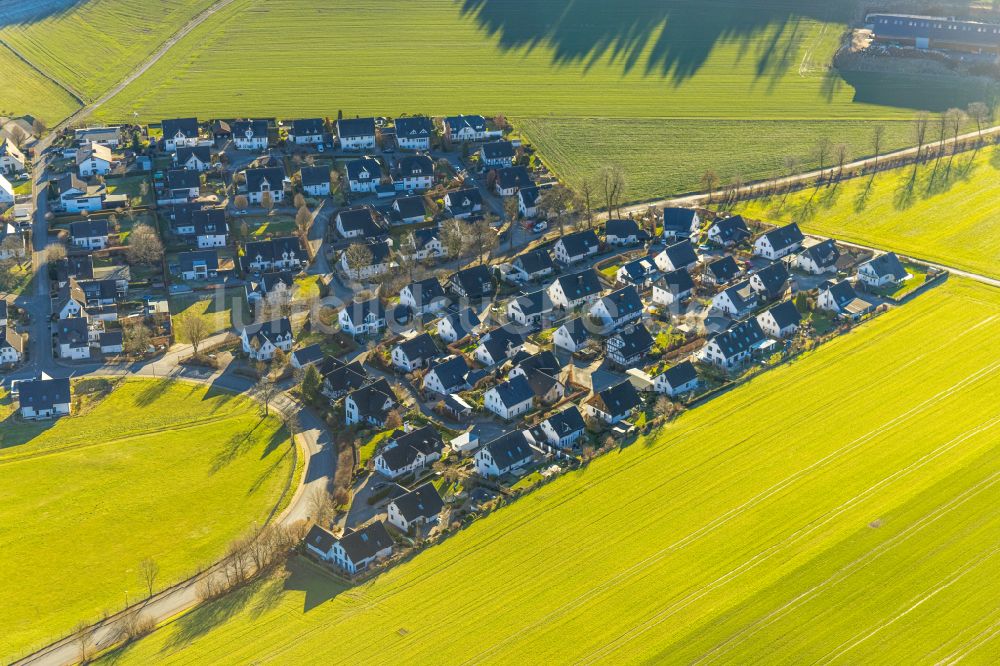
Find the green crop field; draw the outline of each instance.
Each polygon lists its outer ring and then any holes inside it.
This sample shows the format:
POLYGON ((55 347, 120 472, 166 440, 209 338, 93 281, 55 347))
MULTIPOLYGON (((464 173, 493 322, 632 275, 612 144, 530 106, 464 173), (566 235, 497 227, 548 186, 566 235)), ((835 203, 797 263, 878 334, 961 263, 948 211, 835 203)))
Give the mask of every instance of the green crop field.
POLYGON ((79 106, 70 94, 37 72, 21 60, 4 45, 0 43, 0 72, 3 72, 3 85, 0 89, 0 116, 19 116, 25 114, 40 118, 50 123, 57 121, 76 111, 79 106))
POLYGON ((737 211, 749 217, 777 222, 798 221, 805 230, 877 247, 895 250, 908 255, 1000 279, 1000 219, 995 202, 1000 194, 1000 150, 994 149, 958 155, 949 168, 949 158, 923 165, 916 171, 909 167, 819 188, 812 188, 784 196, 777 196, 739 206, 737 211))
POLYGON ((283 495, 294 461, 286 433, 277 418, 262 419, 254 403, 243 397, 181 382, 130 379, 81 415, 43 423, 16 423, 9 416, 0 429, 0 485, 5 499, 0 507, 0 574, 5 582, 0 588, 0 661, 7 663, 12 657, 69 632, 81 620, 96 621, 104 610, 118 611, 127 596, 133 603, 145 594, 138 563, 152 557, 160 567, 157 589, 187 576, 221 556, 230 540, 267 519, 272 510, 291 499, 283 495))
POLYGON ((345 589, 303 562, 293 562, 289 573, 177 619, 150 637, 108 658, 111 663, 657 663, 931 663, 964 657, 971 663, 995 663, 1000 617, 1000 511, 1000 406, 994 398, 1000 391, 1000 291, 956 279, 816 350, 686 414, 668 428, 557 480, 362 586, 345 589))

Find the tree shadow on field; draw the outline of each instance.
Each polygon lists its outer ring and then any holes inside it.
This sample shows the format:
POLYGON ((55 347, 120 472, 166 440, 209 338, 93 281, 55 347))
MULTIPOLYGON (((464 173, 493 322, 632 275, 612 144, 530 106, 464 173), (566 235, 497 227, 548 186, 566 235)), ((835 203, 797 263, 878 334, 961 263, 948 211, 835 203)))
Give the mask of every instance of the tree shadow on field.
POLYGON ((605 59, 621 65, 624 74, 633 71, 644 61, 644 74, 667 78, 677 85, 694 76, 707 60, 717 43, 724 41, 738 43, 738 59, 753 58, 756 78, 777 81, 791 68, 799 66, 804 34, 800 24, 802 20, 846 22, 853 18, 855 3, 851 0, 615 0, 575 0, 568 2, 525 0, 457 0, 462 14, 474 18, 503 50, 551 48, 555 65, 583 64, 586 69, 605 59))
POLYGON ((306 613, 343 593, 347 588, 346 584, 338 580, 320 566, 300 557, 295 557, 290 560, 286 568, 289 574, 284 580, 282 592, 290 592, 299 591, 306 592, 302 611, 306 613))
POLYGON ((252 448, 255 442, 254 434, 263 421, 263 419, 254 424, 254 426, 246 430, 232 434, 214 458, 210 470, 210 474, 214 474, 230 464, 232 462, 243 455, 252 448))
POLYGON ((44 19, 71 11, 78 5, 83 4, 83 0, 24 0, 20 2, 2 3, 0 10, 0 28, 13 25, 27 25, 44 19))
POLYGON ((177 380, 171 376, 165 376, 165 377, 144 382, 145 386, 137 395, 135 399, 135 405, 141 407, 149 406, 165 394, 170 388, 176 384, 177 380))
POLYGON ((236 589, 213 601, 198 607, 175 622, 169 639, 165 642, 163 650, 171 652, 189 645, 193 641, 225 623, 246 608, 257 591, 265 587, 271 580, 263 579, 236 589))
POLYGON ((287 447, 283 454, 274 460, 258 477, 248 489, 246 493, 247 498, 253 495, 276 473, 279 472, 282 465, 285 459, 291 456, 292 452, 292 447, 287 447))

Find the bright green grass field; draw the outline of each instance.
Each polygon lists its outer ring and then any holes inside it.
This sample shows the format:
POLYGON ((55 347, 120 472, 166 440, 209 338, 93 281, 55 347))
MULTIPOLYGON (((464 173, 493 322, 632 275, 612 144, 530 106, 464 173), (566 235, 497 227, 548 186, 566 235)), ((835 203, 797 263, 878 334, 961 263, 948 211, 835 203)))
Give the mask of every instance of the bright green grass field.
POLYGON ((788 196, 777 196, 740 206, 737 211, 749 217, 779 222, 797 221, 808 231, 869 245, 898 251, 907 255, 1000 279, 1000 216, 996 200, 1000 192, 1000 150, 993 148, 979 153, 958 155, 949 169, 947 158, 921 166, 914 177, 913 167, 878 174, 874 180, 867 177, 845 181, 835 186, 807 189, 788 196))
POLYGON ((297 562, 288 576, 187 615, 109 660, 128 663, 640 663, 926 663, 964 655, 969 663, 996 663, 1000 588, 1000 406, 994 398, 1000 391, 1000 291, 955 279, 888 314, 689 413, 650 440, 642 440, 536 491, 369 583, 346 590, 297 562))
POLYGON ((3 84, 0 88, 0 115, 9 116, 31 115, 52 123, 72 114, 79 106, 68 93, 29 67, 6 47, 0 44, 0 70, 3 84))
MULTIPOLYGON (((224 331, 252 323, 245 297, 245 291, 240 288, 231 288, 223 290, 217 289, 207 296, 205 291, 171 296, 169 300, 172 317, 176 320, 186 316, 195 316, 206 320, 210 334, 224 331)), ((185 343, 189 342, 182 326, 178 324, 176 333, 178 342, 185 343)))
POLYGON ((145 594, 137 565, 147 556, 159 564, 158 589, 192 574, 221 555, 229 542, 291 498, 283 497, 294 460, 285 430, 274 417, 262 421, 255 404, 246 398, 183 382, 132 380, 118 386, 88 414, 37 424, 4 423, 0 430, 0 486, 4 499, 0 506, 0 628, 0 662, 68 633, 81 620, 96 621, 103 609, 116 610, 124 604, 126 591, 133 602, 145 594))

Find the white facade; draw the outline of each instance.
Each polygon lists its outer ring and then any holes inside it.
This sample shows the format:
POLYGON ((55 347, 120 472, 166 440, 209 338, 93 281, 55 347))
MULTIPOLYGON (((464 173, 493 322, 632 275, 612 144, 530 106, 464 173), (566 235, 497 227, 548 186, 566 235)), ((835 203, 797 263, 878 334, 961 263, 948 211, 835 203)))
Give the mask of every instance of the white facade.
POLYGON ((226 245, 227 235, 223 233, 224 234, 202 234, 197 236, 196 240, 198 249, 201 249, 217 247, 222 247, 226 245))
POLYGON ((533 403, 533 397, 529 397, 518 403, 511 405, 505 405, 498 393, 496 387, 493 387, 484 394, 484 408, 492 412, 505 420, 510 420, 529 411, 533 403))

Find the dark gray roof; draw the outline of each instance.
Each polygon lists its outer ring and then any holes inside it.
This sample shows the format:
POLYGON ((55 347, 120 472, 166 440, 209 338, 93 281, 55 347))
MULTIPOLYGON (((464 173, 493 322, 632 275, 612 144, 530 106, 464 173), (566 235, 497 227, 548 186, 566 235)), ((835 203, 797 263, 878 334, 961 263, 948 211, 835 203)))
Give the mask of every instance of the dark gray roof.
POLYGON ((723 243, 730 242, 736 243, 745 238, 750 236, 750 232, 742 216, 738 215, 716 221, 713 226, 717 228, 720 239, 723 243))
POLYGON ((279 335, 284 336, 291 334, 292 328, 288 317, 283 317, 269 321, 254 323, 243 328, 248 341, 255 340, 262 341, 266 340, 274 343, 274 339, 279 335))
POLYGON ((619 416, 641 405, 641 399, 632 384, 626 380, 614 386, 605 389, 596 394, 594 398, 603 411, 614 416, 619 416))
POLYGON ((960 44, 975 48, 1000 49, 1000 25, 993 23, 984 23, 951 17, 873 13, 866 16, 866 24, 873 26, 875 36, 879 39, 908 41, 923 38, 929 39, 933 48, 943 44, 960 44))
POLYGON ((356 325, 363 323, 366 317, 370 314, 374 314, 378 319, 385 319, 385 310, 378 296, 362 301, 354 301, 345 305, 345 309, 351 321, 356 325))
POLYGON ((789 223, 791 224, 776 228, 764 234, 774 249, 779 250, 790 247, 803 241, 804 237, 796 223, 789 223))
POLYGON ((663 374, 669 386, 675 388, 686 384, 697 379, 697 373, 695 367, 688 359, 667 369, 663 374))
POLYGON ((514 148, 512 142, 505 140, 500 140, 483 143, 481 149, 485 159, 489 160, 507 158, 512 158, 514 155, 514 148))
POLYGON ((426 333, 422 333, 408 340, 404 340, 397 345, 405 356, 410 359, 414 359, 419 358, 428 359, 437 357, 440 353, 432 337, 426 333))
POLYGON ((698 259, 693 246, 689 240, 683 240, 679 242, 668 246, 663 251, 674 267, 682 267, 696 263, 698 259))
POLYGON ((471 212, 477 207, 481 207, 482 203, 482 198, 478 189, 474 188, 464 188, 446 193, 446 198, 449 203, 449 209, 454 214, 459 214, 467 212, 471 212))
POLYGON ((477 314, 470 308, 466 308, 459 312, 449 315, 445 318, 449 321, 460 339, 469 334, 473 328, 480 326, 481 322, 477 314))
POLYGON ((646 234, 640 230, 639 226, 633 219, 612 219, 607 221, 605 228, 605 236, 608 237, 614 236, 620 238, 625 238, 631 236, 645 236, 646 234))
POLYGON ((318 525, 313 525, 307 535, 305 540, 307 544, 325 553, 329 552, 330 550, 337 541, 336 537, 331 533, 318 525))
POLYGON ((682 229, 686 232, 689 231, 693 223, 696 211, 692 209, 679 207, 665 207, 662 212, 663 222, 665 227, 682 229))
POLYGON ((231 124, 231 130, 234 137, 247 138, 248 131, 252 138, 261 137, 268 138, 268 121, 259 119, 252 119, 248 120, 237 120, 231 124))
POLYGON ((397 160, 395 173, 398 178, 433 176, 434 172, 434 162, 428 155, 406 155, 397 160))
POLYGON ((781 261, 776 261, 757 271, 755 275, 763 283, 765 293, 770 299, 781 295, 785 290, 789 275, 786 265, 781 261))
POLYGON ((316 343, 293 351, 292 354, 300 365, 304 366, 322 360, 324 355, 320 343, 316 343))
POLYGON ((629 279, 635 282, 640 282, 648 278, 657 271, 655 263, 649 259, 644 257, 626 263, 622 267, 629 279))
POLYGON ((365 118, 352 118, 354 119, 343 118, 337 120, 337 133, 340 138, 353 138, 375 136, 375 121, 373 117, 367 117, 365 118))
POLYGON ((436 276, 428 278, 408 284, 408 286, 410 292, 413 296, 418 308, 440 299, 445 298, 444 290, 436 276))
POLYGON ((22 382, 18 384, 18 399, 21 407, 30 407, 37 411, 53 408, 55 404, 66 404, 71 402, 71 390, 69 378, 59 378, 55 379, 36 379, 22 382))
POLYGON ((831 239, 827 239, 821 242, 804 249, 802 254, 807 256, 821 268, 830 268, 835 267, 840 257, 840 253, 835 241, 831 239))
POLYGON ((495 294, 496 287, 493 281, 493 271, 491 267, 486 265, 479 265, 460 270, 453 274, 450 279, 462 289, 468 298, 479 298, 495 294))
POLYGON ((519 268, 530 275, 532 275, 547 269, 553 269, 554 265, 548 251, 543 248, 537 248, 518 255, 514 260, 513 265, 519 268))
POLYGON ((109 225, 106 219, 89 220, 70 223, 70 234, 73 239, 96 237, 103 237, 109 235, 109 225))
POLYGON ((635 287, 631 285, 605 295, 601 300, 611 316, 616 319, 630 315, 636 312, 642 312, 643 308, 643 304, 635 287))
POLYGON ((447 117, 443 120, 453 132, 464 127, 469 127, 478 132, 483 132, 486 128, 486 119, 481 115, 460 115, 447 117))
POLYGON ((552 351, 546 350, 541 351, 531 354, 522 350, 515 355, 512 360, 514 366, 526 371, 530 369, 542 370, 552 375, 558 375, 562 367, 558 359, 552 351))
POLYGON ((302 167, 300 170, 301 181, 303 186, 312 186, 326 184, 330 184, 330 169, 324 166, 302 167))
POLYGON ((430 455, 436 453, 440 453, 443 447, 443 442, 439 431, 434 426, 426 425, 420 428, 415 429, 407 433, 397 432, 399 434, 394 433, 392 441, 398 447, 410 447, 415 449, 426 455, 430 455))
POLYGON ((857 294, 850 282, 846 279, 835 283, 829 281, 820 286, 820 291, 829 290, 832 295, 834 300, 839 308, 843 308, 849 303, 857 298, 857 294))
POLYGON ((452 355, 433 364, 429 368, 428 373, 432 371, 437 375, 442 385, 446 390, 463 384, 469 371, 469 367, 464 357, 460 355, 452 355))
POLYGON ((316 136, 324 134, 325 130, 325 125, 322 118, 309 118, 307 119, 297 119, 292 121, 292 129, 291 134, 294 136, 316 136))
POLYGON ((519 308, 526 316, 537 315, 552 310, 552 305, 547 290, 539 289, 539 290, 519 296, 514 299, 517 303, 519 308))
POLYGON ((716 342, 725 357, 729 358, 748 351, 757 343, 766 338, 759 324, 754 317, 741 322, 737 323, 727 330, 718 334, 711 339, 716 342))
POLYGON ((658 285, 662 287, 666 290, 676 294, 693 290, 694 284, 689 272, 684 268, 680 268, 663 274, 662 278, 658 281, 658 285))
POLYGON ((737 311, 742 311, 754 307, 757 303, 756 293, 753 289, 749 280, 744 280, 723 290, 732 302, 737 311))
POLYGON ((400 117, 395 119, 395 129, 397 137, 414 139, 419 138, 430 137, 433 133, 433 123, 430 118, 422 116, 415 116, 411 117, 400 117))
POLYGON ((590 337, 590 333, 587 329, 583 317, 578 316, 568 320, 563 323, 562 327, 566 328, 572 340, 578 345, 587 341, 590 337))
POLYGON ((369 380, 363 365, 356 361, 346 363, 334 357, 325 357, 318 368, 324 382, 329 384, 330 390, 338 393, 356 389, 361 387, 369 380))
POLYGON ((614 335, 612 339, 617 339, 621 342, 621 346, 615 350, 625 359, 633 358, 634 356, 647 353, 653 345, 653 338, 644 325, 640 323, 614 335))
POLYGON ((584 420, 577 407, 572 404, 561 411, 549 416, 546 420, 555 431, 557 435, 561 438, 583 430, 585 426, 584 420))
POLYGON ((398 213, 401 218, 422 217, 426 216, 426 210, 424 200, 422 196, 409 196, 396 198, 393 203, 393 207, 398 213))
POLYGON ((198 172, 182 169, 170 169, 166 175, 166 185, 169 190, 200 188, 201 182, 201 178, 198 172))
POLYGON ((393 391, 385 378, 380 378, 373 383, 355 390, 348 395, 358 407, 359 415, 366 418, 373 417, 379 421, 384 421, 388 411, 383 407, 388 399, 394 405, 396 401, 393 391))
POLYGON ((740 270, 735 260, 732 256, 727 255, 708 264, 707 269, 718 283, 724 283, 730 281, 739 274, 740 270))
POLYGON ((429 519, 438 515, 444 507, 444 503, 435 487, 430 483, 425 483, 417 488, 394 499, 390 504, 395 504, 401 516, 408 522, 421 518, 429 519))
POLYGON ((166 138, 174 138, 179 132, 186 138, 198 138, 198 120, 195 118, 181 118, 179 119, 167 119, 161 121, 162 134, 166 138))
POLYGON ((800 324, 801 316, 792 301, 786 300, 770 308, 768 311, 774 319, 779 329, 783 329, 788 326, 800 324))
POLYGON ((120 331, 110 331, 99 334, 99 343, 102 347, 107 346, 119 346, 123 344, 123 333, 120 331))
POLYGON ((568 299, 575 300, 599 293, 601 290, 601 284, 596 272, 592 267, 582 271, 558 277, 557 280, 568 299))
POLYGON ((534 454, 524 431, 515 430, 490 441, 484 448, 488 451, 499 468, 504 468, 532 457, 534 454))
POLYGON ((365 237, 370 237, 384 233, 384 229, 379 225, 379 220, 375 211, 370 206, 359 206, 344 209, 338 212, 340 223, 346 233, 357 231, 361 231, 365 237))
POLYGON ((259 257, 265 261, 271 261, 286 254, 293 255, 301 260, 305 259, 298 237, 277 237, 266 240, 248 242, 244 244, 241 260, 248 262, 259 257))
POLYGON ((257 168, 247 169, 245 173, 248 192, 257 192, 261 191, 262 184, 266 181, 271 191, 280 190, 283 188, 283 183, 285 176, 283 168, 279 167, 266 167, 262 168, 257 168))
POLYGON ((338 541, 351 562, 356 563, 372 557, 378 552, 392 546, 393 541, 382 521, 376 521, 359 530, 346 533, 338 541))
POLYGON ((906 278, 907 274, 906 270, 894 252, 889 252, 873 258, 864 264, 872 268, 877 276, 891 276, 896 280, 901 280, 906 278))
POLYGON ((524 337, 519 333, 504 327, 500 327, 487 333, 486 338, 479 343, 485 347, 491 358, 495 361, 499 361, 507 356, 510 349, 524 345, 524 337))
POLYGON ((531 208, 535 206, 540 195, 540 189, 536 186, 529 186, 525 187, 521 187, 518 191, 518 196, 526 208, 531 208))
POLYGON ((380 162, 372 157, 362 157, 347 162, 346 166, 346 170, 349 180, 360 180, 364 181, 371 180, 379 180, 382 176, 382 170, 380 162))
POLYGON ((57 332, 57 338, 60 345, 67 344, 72 348, 76 348, 88 346, 88 328, 87 319, 82 317, 59 320, 56 324, 57 332))
POLYGON ((178 260, 181 271, 189 271, 193 269, 195 263, 204 263, 207 270, 214 271, 218 270, 218 255, 216 250, 212 249, 207 250, 189 251, 182 252, 178 254, 178 260))
POLYGON ((221 208, 206 208, 192 211, 190 221, 194 229, 195 235, 219 235, 226 234, 228 230, 228 226, 226 221, 225 210, 221 208))
POLYGON ((532 186, 533 184, 530 175, 524 166, 512 166, 502 168, 497 170, 497 182, 501 189, 506 189, 532 186))
POLYGON ((519 375, 495 386, 494 389, 500 400, 507 407, 511 407, 521 403, 534 397, 534 392, 526 377, 522 375, 519 375))
POLYGON ((178 164, 183 164, 187 162, 193 154, 199 161, 206 163, 211 163, 211 146, 205 146, 182 146, 177 148, 176 155, 178 164))

